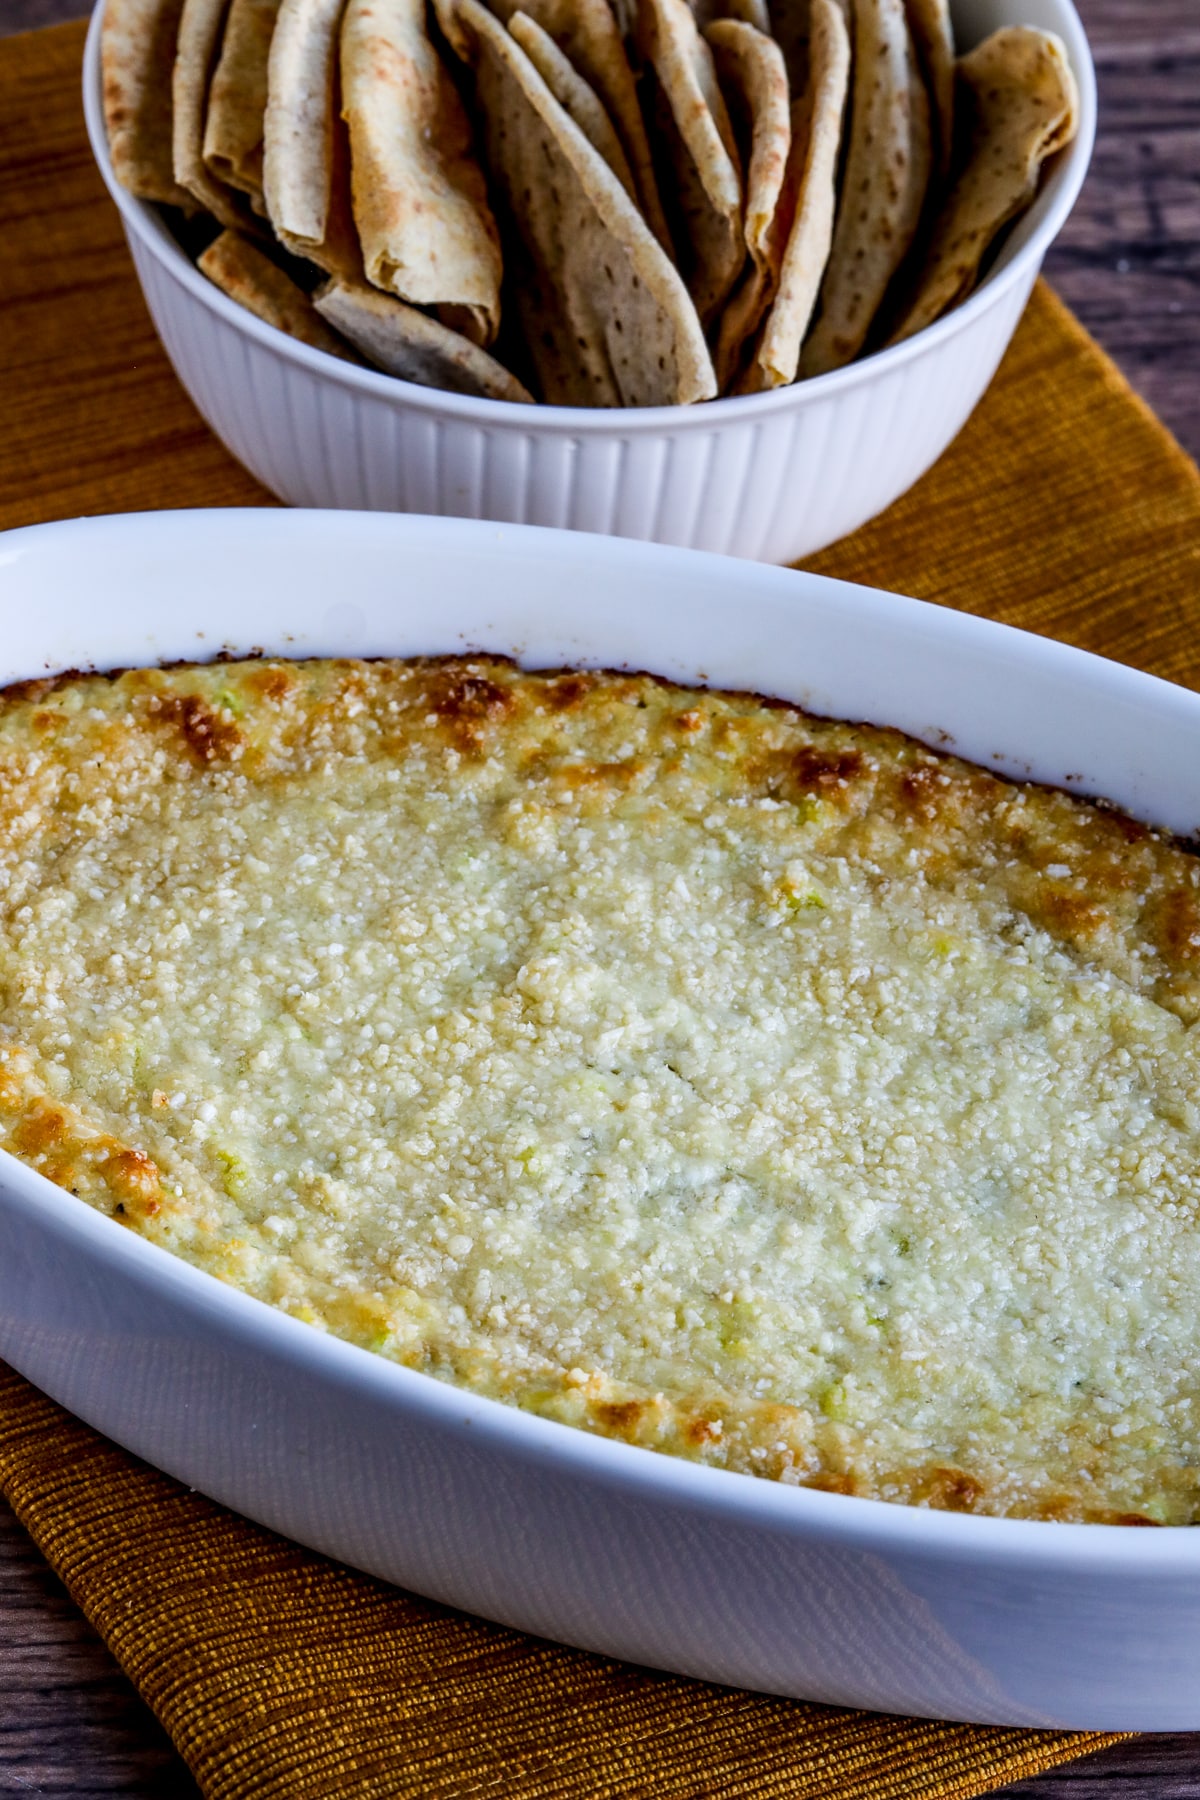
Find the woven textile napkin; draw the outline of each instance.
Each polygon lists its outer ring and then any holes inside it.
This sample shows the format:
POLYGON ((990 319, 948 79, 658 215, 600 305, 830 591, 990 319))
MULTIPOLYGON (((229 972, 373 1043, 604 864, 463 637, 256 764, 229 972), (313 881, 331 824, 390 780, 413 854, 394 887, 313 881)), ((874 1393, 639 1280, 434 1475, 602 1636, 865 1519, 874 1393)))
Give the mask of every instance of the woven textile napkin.
MULTIPOLYGON (((663 1800, 898 1800, 976 1796, 1108 1742, 1107 1737, 937 1725, 815 1708, 653 1675, 533 1641, 404 1595, 277 1539, 137 1463, 0 1367, 0 1489, 161 1720, 212 1800, 380 1799, 663 1800)), ((815 560, 812 567, 1014 622, 1200 686, 1200 476, 1053 296, 1040 288, 994 388, 944 461, 886 516, 815 560)), ((5 393, 6 433, 0 448, 0 525, 139 507, 271 503, 204 430, 173 378, 145 318, 113 214, 89 165, 76 98, 81 30, 63 26, 0 47, 0 389, 5 393)))
POLYGON ((1113 1740, 1107 1737, 947 1725, 812 1707, 658 1675, 536 1641, 411 1597, 300 1549, 208 1502, 113 1447, 0 1364, 0 1489, 164 1725, 211 1800, 477 1800, 911 1800, 978 1795, 1113 1740))

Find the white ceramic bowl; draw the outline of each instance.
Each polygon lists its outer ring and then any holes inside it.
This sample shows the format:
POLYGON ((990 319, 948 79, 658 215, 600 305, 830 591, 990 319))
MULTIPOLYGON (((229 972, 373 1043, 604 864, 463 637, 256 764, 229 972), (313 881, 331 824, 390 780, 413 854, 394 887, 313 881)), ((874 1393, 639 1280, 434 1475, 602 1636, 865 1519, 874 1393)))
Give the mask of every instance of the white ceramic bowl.
MULTIPOLYGON (((173 1259, 0 1152, 0 1355, 111 1438, 250 1517, 389 1580, 548 1638, 723 1683, 881 1710, 1028 1725, 1153 1729, 1200 1728, 1200 1529, 1142 1530, 975 1518, 818 1493, 675 1460, 484 1401, 318 1332, 173 1259)), ((469 645, 516 654, 531 665, 619 664, 785 696, 821 712, 895 724, 1001 769, 1110 796, 1136 815, 1190 833, 1200 822, 1200 697, 1066 647, 943 609, 804 575, 627 542, 459 521, 263 511, 162 514, 39 527, 0 538, 0 683, 68 667, 128 665, 261 647, 286 654, 453 652, 469 645)))
POLYGON ((844 535, 888 506, 940 456, 979 400, 1012 337, 1048 247, 1061 227, 1083 183, 1095 132, 1095 81, 1085 35, 1071 0, 951 0, 960 42, 966 48, 1003 23, 1050 27, 1064 38, 1083 100, 1079 135, 1052 170, 1035 205, 1014 230, 980 290, 965 305, 915 339, 848 369, 773 393, 688 407, 614 411, 516 405, 443 393, 352 366, 277 333, 223 295, 192 266, 153 207, 131 198, 113 177, 103 124, 99 61, 100 0, 93 18, 85 59, 84 105, 94 155, 121 217, 149 310, 177 373, 202 415, 237 458, 280 498, 294 505, 428 513, 568 527, 781 562, 803 557, 844 535))

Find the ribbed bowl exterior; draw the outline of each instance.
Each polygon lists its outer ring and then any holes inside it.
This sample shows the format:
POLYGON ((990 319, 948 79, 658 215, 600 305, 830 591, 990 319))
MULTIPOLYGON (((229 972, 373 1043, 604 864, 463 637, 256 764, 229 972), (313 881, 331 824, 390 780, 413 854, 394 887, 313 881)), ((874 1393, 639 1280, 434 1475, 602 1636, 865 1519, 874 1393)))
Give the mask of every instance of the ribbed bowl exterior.
POLYGON ((1043 258, 1082 184, 1095 136, 1095 82, 1085 34, 1071 0, 950 0, 959 40, 971 44, 999 26, 1021 21, 1060 33, 1078 78, 1081 100, 1078 138, 1057 162, 1033 208, 1017 223, 983 284, 965 305, 915 339, 839 372, 768 394, 689 407, 599 412, 475 400, 396 380, 319 353, 267 327, 203 280, 152 207, 135 200, 116 183, 108 153, 100 89, 100 20, 104 0, 97 0, 84 65, 84 106, 93 153, 122 221, 150 312, 179 377, 207 422, 236 457, 277 496, 295 506, 414 513, 569 528, 786 564, 809 555, 880 513, 918 479, 951 442, 987 387, 1013 334, 1043 258))
POLYGON ((609 534, 781 563, 808 556, 882 511, 924 473, 957 434, 991 379, 1028 298, 1037 266, 965 330, 902 362, 882 358, 876 379, 827 395, 819 384, 793 389, 794 404, 731 420, 713 409, 680 409, 679 428, 639 427, 636 414, 616 415, 610 429, 581 433, 542 418, 542 408, 505 409, 508 418, 489 427, 446 413, 399 381, 386 396, 346 387, 331 359, 328 374, 300 364, 202 304, 178 279, 169 262, 128 233, 130 248, 152 317, 176 371, 202 415, 235 456, 271 491, 294 506, 393 511, 533 524, 609 534))

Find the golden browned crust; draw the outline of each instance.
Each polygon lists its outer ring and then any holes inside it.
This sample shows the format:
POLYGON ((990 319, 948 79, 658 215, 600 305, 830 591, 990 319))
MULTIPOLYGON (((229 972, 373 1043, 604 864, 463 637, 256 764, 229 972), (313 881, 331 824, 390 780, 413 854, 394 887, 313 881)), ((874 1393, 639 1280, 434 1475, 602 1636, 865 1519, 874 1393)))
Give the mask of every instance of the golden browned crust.
MULTIPOLYGON (((437 735, 467 756, 484 757, 513 732, 503 754, 519 758, 531 774, 572 790, 624 788, 649 773, 678 799, 720 786, 798 804, 817 798, 831 809, 822 835, 848 852, 888 857, 902 845, 932 882, 949 880, 964 869, 983 870, 1015 908, 1070 949, 1130 976, 1135 967, 1158 1003, 1189 1023, 1200 1016, 1200 863, 1188 847, 1108 806, 1034 784, 1011 782, 887 728, 822 720, 764 696, 675 689, 652 675, 569 671, 526 674, 504 659, 433 659, 398 666, 386 662, 301 665, 265 661, 60 677, 14 684, 0 694, 5 740, 54 738, 68 727, 63 697, 94 693, 105 716, 92 735, 104 759, 101 786, 124 757, 153 742, 181 749, 196 768, 236 765, 247 755, 250 777, 289 768, 304 748, 353 753, 372 732, 384 754, 402 755, 407 738, 437 735), (557 745, 554 719, 569 716, 577 729, 568 750, 557 745), (401 706, 395 720, 375 716, 393 694, 401 706)), ((0 816, 0 832, 17 827, 0 816)))

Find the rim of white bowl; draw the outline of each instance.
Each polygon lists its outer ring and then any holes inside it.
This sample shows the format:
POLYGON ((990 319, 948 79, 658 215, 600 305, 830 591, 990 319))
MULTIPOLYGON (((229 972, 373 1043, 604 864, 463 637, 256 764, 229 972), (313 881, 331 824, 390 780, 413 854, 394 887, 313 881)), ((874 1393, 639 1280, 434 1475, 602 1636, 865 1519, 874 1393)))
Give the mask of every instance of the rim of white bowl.
MULTIPOLYGON (((152 1282, 192 1314, 214 1319, 238 1340, 376 1397, 420 1414, 441 1430, 470 1434, 474 1442, 506 1446, 529 1462, 626 1492, 773 1530, 825 1536, 844 1545, 933 1559, 944 1553, 989 1565, 1097 1577, 1166 1582, 1200 1571, 1200 1528, 1179 1525, 1146 1530, 1117 1525, 1066 1523, 966 1515, 790 1486, 609 1439, 472 1393, 306 1325, 141 1238, 0 1149, 0 1183, 18 1206, 107 1265, 152 1282)), ((201 509, 66 520, 3 533, 0 564, 74 537, 85 561, 89 544, 105 537, 137 544, 138 536, 200 533, 216 526, 278 538, 319 530, 344 533, 350 555, 361 524, 403 535, 454 534, 489 542, 496 526, 480 521, 303 509, 201 509)), ((537 545, 551 538, 570 556, 610 556, 619 569, 668 560, 725 565, 732 585, 777 583, 785 571, 709 553, 513 524, 502 528, 537 545)), ((1052 658, 1100 658, 992 621, 952 612, 945 627, 989 654, 1003 641, 1033 639, 1052 658)), ((1172 686, 1127 666, 1109 662, 1107 678, 1118 691, 1172 686)), ((869 608, 924 609, 926 603, 863 588, 869 608)), ((847 605, 848 584, 809 575, 804 579, 838 591, 840 605, 847 605)))
POLYGON ((88 30, 83 67, 83 100, 86 125, 93 156, 126 227, 187 293, 219 318, 287 360, 339 386, 486 427, 607 436, 713 429, 718 424, 765 418, 849 391, 938 347, 969 328, 1040 264, 1075 204, 1090 165, 1097 125, 1096 79, 1088 39, 1073 0, 1053 0, 1063 13, 1055 27, 1064 41, 1081 96, 1078 135, 1059 158, 1031 211, 1037 222, 1017 250, 1003 249, 996 265, 966 301, 915 336, 833 372, 766 393, 719 398, 694 405, 608 409, 522 403, 455 394, 342 361, 266 324, 207 280, 183 251, 154 204, 138 200, 120 185, 112 168, 103 116, 100 58, 100 28, 105 0, 96 0, 88 30))

